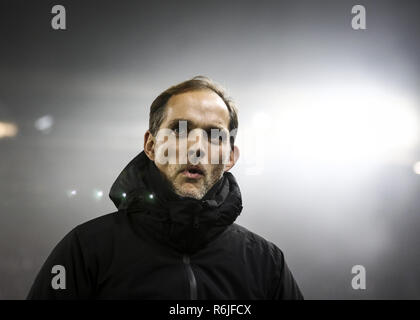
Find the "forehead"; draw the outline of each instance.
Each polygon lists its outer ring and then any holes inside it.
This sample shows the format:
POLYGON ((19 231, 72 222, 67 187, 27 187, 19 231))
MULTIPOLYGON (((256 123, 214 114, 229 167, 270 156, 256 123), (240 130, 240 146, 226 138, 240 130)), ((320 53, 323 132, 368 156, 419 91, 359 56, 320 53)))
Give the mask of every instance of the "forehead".
POLYGON ((200 90, 190 91, 172 96, 168 101, 166 108, 166 116, 162 124, 162 127, 175 119, 183 119, 188 120, 195 124, 198 127, 206 127, 210 126, 221 127, 228 129, 229 123, 229 112, 227 107, 222 98, 217 94, 210 90, 204 89, 200 90))

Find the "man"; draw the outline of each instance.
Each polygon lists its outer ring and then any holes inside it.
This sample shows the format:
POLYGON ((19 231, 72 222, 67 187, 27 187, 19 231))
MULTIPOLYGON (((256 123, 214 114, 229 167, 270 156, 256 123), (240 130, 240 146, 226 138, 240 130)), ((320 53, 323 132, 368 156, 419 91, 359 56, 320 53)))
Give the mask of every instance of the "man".
POLYGON ((149 129, 144 135, 144 150, 127 165, 112 186, 110 196, 119 211, 89 221, 76 227, 56 246, 39 273, 28 295, 29 299, 271 299, 304 299, 284 259, 283 253, 277 246, 234 222, 242 209, 241 193, 235 178, 229 171, 239 158, 239 149, 234 144, 238 122, 237 109, 221 87, 205 77, 196 77, 168 89, 157 97, 150 107, 149 129))

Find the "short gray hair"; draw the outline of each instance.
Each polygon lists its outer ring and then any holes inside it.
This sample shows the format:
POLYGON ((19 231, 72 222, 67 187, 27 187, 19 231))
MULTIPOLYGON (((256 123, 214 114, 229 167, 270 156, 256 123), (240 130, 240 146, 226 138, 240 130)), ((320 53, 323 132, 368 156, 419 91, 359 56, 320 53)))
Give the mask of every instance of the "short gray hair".
MULTIPOLYGON (((229 123, 229 131, 233 130, 237 131, 238 127, 238 109, 232 98, 228 96, 225 89, 220 85, 209 78, 204 76, 197 76, 193 78, 175 85, 162 92, 151 104, 149 118, 149 130, 154 137, 157 133, 166 115, 166 106, 168 101, 172 96, 190 91, 208 89, 218 94, 225 103, 228 109, 230 118, 229 123)), ((230 139, 231 148, 233 149, 236 132, 235 133, 230 139)))

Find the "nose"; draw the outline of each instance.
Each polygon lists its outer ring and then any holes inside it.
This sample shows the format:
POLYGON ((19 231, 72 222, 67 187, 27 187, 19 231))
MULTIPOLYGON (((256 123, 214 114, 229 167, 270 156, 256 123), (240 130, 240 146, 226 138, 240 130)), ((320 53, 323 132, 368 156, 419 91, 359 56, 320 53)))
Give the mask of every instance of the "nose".
POLYGON ((200 128, 197 128, 191 131, 187 141, 187 153, 188 161, 195 165, 201 162, 206 161, 207 153, 209 146, 208 144, 206 132, 200 128))
POLYGON ((204 148, 200 145, 199 147, 191 147, 188 151, 188 158, 194 163, 198 163, 201 159, 205 157, 205 152, 204 148))

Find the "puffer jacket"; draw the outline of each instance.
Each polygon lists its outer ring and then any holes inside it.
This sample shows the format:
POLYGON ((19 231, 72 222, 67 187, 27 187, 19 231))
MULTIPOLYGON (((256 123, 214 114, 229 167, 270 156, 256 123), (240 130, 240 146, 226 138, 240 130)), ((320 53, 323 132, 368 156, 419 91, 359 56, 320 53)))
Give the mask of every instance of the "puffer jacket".
POLYGON ((156 166, 142 150, 122 171, 112 186, 109 196, 119 211, 93 219, 74 228, 58 243, 40 270, 28 295, 27 299, 159 299, 164 300, 181 299, 304 299, 287 265, 282 251, 271 242, 234 222, 242 210, 242 200, 240 190, 235 178, 230 172, 225 172, 222 177, 201 200, 176 195, 156 166))

